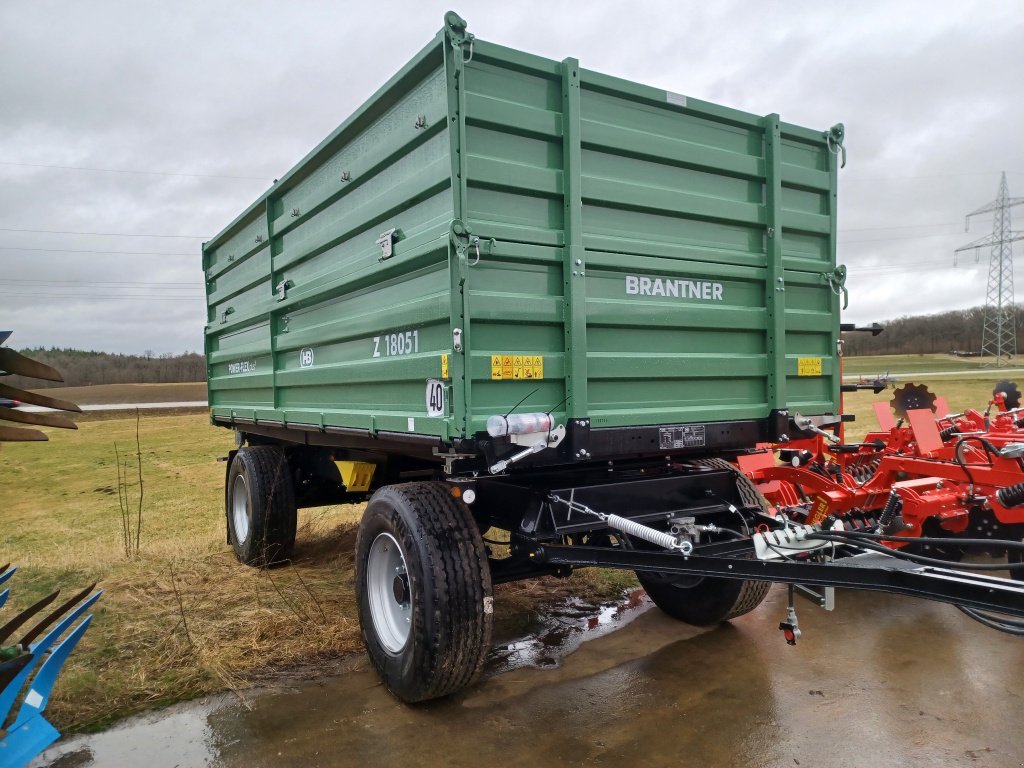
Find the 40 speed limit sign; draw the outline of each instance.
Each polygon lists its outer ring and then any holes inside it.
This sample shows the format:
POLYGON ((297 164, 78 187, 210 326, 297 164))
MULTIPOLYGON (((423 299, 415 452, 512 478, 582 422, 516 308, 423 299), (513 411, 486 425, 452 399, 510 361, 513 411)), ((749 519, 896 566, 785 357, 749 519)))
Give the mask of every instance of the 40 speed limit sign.
POLYGON ((446 396, 444 382, 440 380, 432 380, 427 380, 426 391, 426 405, 427 415, 433 417, 441 417, 446 415, 446 396))

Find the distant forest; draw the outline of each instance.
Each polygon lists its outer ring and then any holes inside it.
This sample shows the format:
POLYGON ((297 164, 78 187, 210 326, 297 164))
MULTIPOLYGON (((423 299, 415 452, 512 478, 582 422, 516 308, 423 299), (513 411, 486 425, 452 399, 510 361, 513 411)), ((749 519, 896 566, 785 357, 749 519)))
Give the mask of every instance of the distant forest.
MULTIPOLYGON (((962 352, 977 353, 981 350, 984 315, 983 307, 910 317, 906 316, 880 323, 886 330, 874 338, 868 333, 843 333, 846 344, 844 354, 848 356, 867 355, 940 353, 962 352)), ((1024 344, 1024 307, 1014 306, 1013 312, 1018 344, 1024 344)))
MULTIPOLYGON (((56 367, 65 377, 65 386, 125 383, 168 383, 204 381, 206 376, 205 356, 197 353, 127 355, 69 349, 20 349, 23 354, 56 367)), ((875 338, 868 333, 844 333, 843 337, 846 341, 845 354, 849 356, 866 355, 939 353, 963 352, 976 353, 980 351, 983 322, 983 307, 928 315, 905 317, 880 322, 886 330, 875 338)), ((5 382, 20 388, 38 388, 61 385, 13 376, 5 378, 5 382)), ((1013 307, 1019 343, 1024 344, 1024 307, 1013 307)))
POLYGON ((48 387, 133 383, 168 383, 204 381, 206 377, 205 357, 198 353, 128 355, 70 349, 49 349, 37 348, 18 350, 24 355, 55 367, 64 377, 64 383, 50 382, 18 376, 4 377, 4 383, 24 389, 36 389, 48 387))

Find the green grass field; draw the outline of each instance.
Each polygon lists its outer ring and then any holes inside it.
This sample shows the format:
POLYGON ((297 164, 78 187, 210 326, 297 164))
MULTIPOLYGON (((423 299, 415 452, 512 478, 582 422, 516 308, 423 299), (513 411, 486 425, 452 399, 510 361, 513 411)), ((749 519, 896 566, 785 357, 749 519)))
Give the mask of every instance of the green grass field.
MULTIPOLYGON (((968 408, 974 408, 983 412, 991 396, 995 378, 991 381, 986 377, 966 377, 953 375, 946 377, 921 379, 918 383, 926 385, 931 392, 946 399, 951 412, 960 412, 968 408)), ((877 401, 890 402, 894 395, 894 389, 890 388, 877 395, 869 391, 861 391, 844 395, 844 411, 856 415, 856 421, 847 427, 846 433, 847 441, 853 442, 861 438, 866 432, 878 429, 878 424, 873 408, 873 403, 877 401)), ((894 385, 895 389, 901 389, 909 383, 914 383, 912 377, 906 377, 894 385)))
MULTIPOLYGON (((956 371, 975 371, 992 370, 995 382, 998 377, 997 369, 986 369, 985 362, 990 363, 992 358, 961 358, 944 354, 922 354, 918 355, 883 355, 844 357, 843 362, 844 375, 875 374, 889 372, 894 374, 903 373, 918 373, 956 371)), ((1024 363, 1019 363, 1014 359, 1009 367, 1013 368, 1024 367, 1024 363)))

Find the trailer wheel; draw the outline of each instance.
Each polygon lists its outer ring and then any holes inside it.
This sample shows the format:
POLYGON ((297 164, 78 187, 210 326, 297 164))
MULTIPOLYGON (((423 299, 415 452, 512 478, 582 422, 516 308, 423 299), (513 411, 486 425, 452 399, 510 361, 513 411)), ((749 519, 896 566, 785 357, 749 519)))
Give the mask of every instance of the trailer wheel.
POLYGON ((226 513, 229 540, 239 561, 251 566, 262 567, 289 559, 294 545, 297 520, 297 511, 289 465, 284 451, 279 446, 251 446, 241 448, 236 454, 228 472, 226 492, 226 513))
POLYGON ((771 582, 744 581, 709 577, 705 577, 694 583, 667 582, 643 573, 637 573, 639 581, 658 608, 671 617, 695 626, 710 626, 732 619, 750 612, 764 600, 771 586, 771 582))
MULTIPOLYGON (((1024 564, 1024 553, 1018 549, 1008 549, 1007 554, 1007 561, 1008 565, 1019 565, 1024 564)), ((1009 571, 1010 578, 1019 581, 1024 581, 1024 568, 1014 568, 1009 571)), ((1020 542, 1024 544, 1024 534, 1023 536, 1019 527, 1016 533, 1008 537, 1020 542)))
POLYGON ((492 584, 487 556, 477 524, 466 506, 451 496, 445 483, 417 482, 383 487, 372 496, 360 523, 356 544, 356 577, 359 619, 368 655, 388 690, 409 704, 441 697, 469 686, 480 676, 490 643, 492 624, 492 584))
MULTIPOLYGON (((698 578, 688 577, 672 580, 653 574, 638 573, 639 581, 657 607, 670 616, 686 623, 698 626, 711 626, 748 613, 757 607, 766 597, 772 582, 748 581, 708 577, 698 578)), ((713 469, 728 470, 734 474, 738 492, 744 504, 748 506, 758 505, 767 510, 768 504, 753 482, 729 462, 721 459, 706 459, 694 462, 713 469)))

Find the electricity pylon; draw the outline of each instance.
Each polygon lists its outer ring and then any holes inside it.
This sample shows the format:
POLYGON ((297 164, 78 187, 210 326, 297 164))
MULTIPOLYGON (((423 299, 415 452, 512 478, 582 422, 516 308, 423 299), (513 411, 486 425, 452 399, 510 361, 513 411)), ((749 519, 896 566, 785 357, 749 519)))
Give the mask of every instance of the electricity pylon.
POLYGON ((980 258, 980 249, 984 246, 991 246, 981 351, 982 356, 992 355, 994 361, 985 365, 998 367, 1009 365, 1012 358, 1016 353, 1012 248, 1011 242, 1024 239, 1024 232, 1015 232, 1011 230, 1010 208, 1024 203, 1024 197, 1009 198, 1005 171, 1003 172, 996 200, 988 203, 969 213, 966 218, 965 231, 969 231, 970 220, 972 216, 993 212, 992 233, 954 250, 954 266, 957 254, 974 248, 976 264, 980 258))

